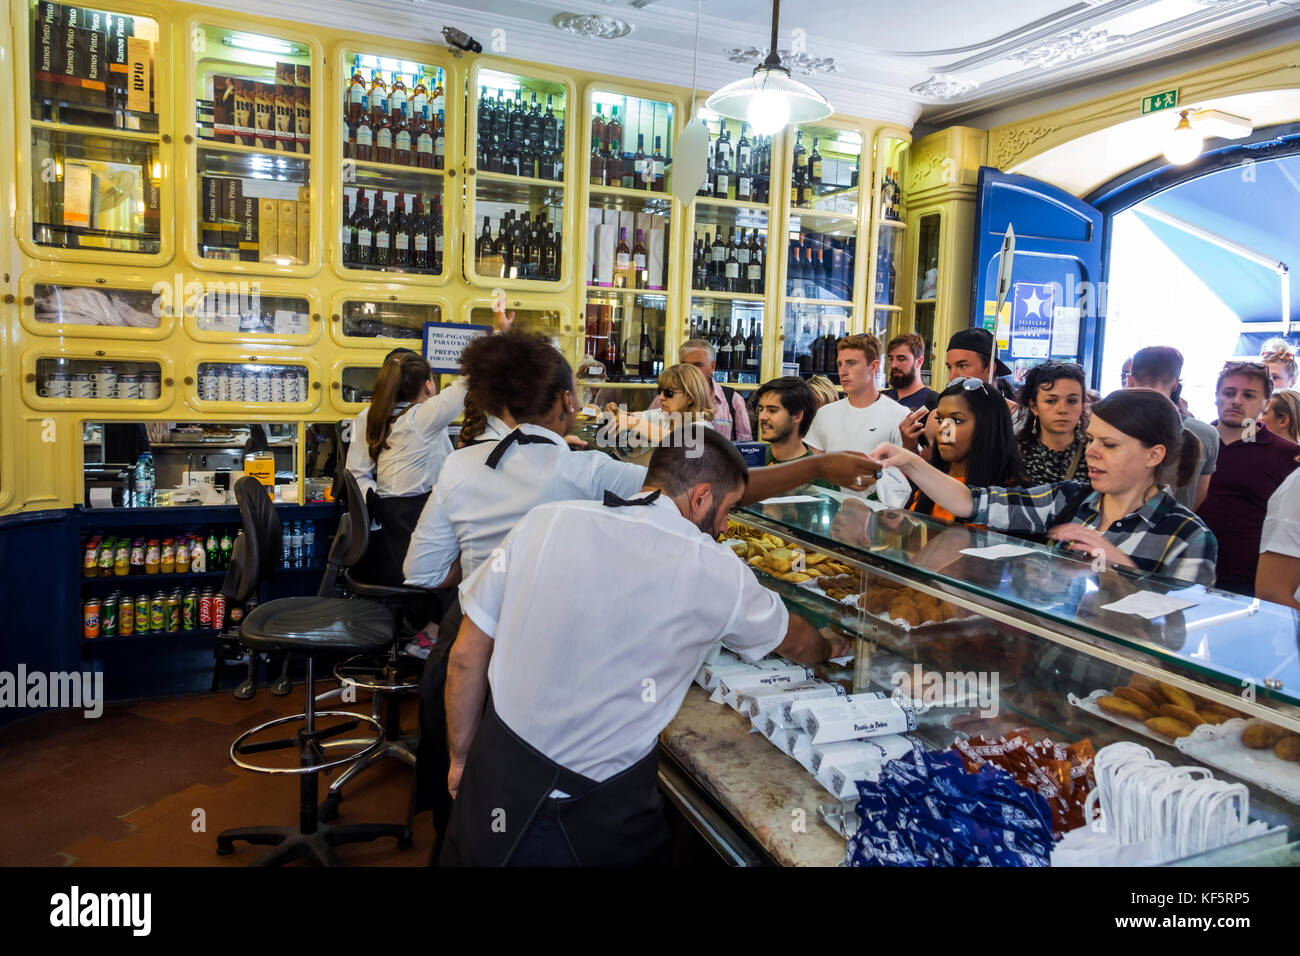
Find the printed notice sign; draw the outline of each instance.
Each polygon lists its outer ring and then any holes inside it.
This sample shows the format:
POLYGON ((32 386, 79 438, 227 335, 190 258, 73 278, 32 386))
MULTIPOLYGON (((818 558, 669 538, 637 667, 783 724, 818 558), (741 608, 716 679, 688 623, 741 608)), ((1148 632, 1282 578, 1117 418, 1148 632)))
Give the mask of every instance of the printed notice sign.
POLYGON ((491 326, 454 323, 430 322, 424 324, 423 355, 435 374, 460 374, 460 356, 464 348, 474 339, 492 332, 491 326))
POLYGON ((1020 282, 1013 285, 1010 337, 1012 358, 1047 359, 1050 349, 1055 288, 1051 283, 1030 283, 1020 282))

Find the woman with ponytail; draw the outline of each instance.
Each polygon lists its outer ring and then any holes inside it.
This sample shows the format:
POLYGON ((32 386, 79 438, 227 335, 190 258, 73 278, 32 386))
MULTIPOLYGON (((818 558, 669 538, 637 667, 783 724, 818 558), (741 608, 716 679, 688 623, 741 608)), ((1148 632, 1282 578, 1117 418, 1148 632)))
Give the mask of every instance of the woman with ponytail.
POLYGON ((1149 389, 1125 389, 1092 405, 1085 453, 1091 485, 1084 481, 1063 481, 1026 488, 968 487, 932 467, 917 455, 890 444, 881 444, 870 454, 880 465, 897 467, 933 501, 962 520, 1015 534, 1045 534, 1059 545, 1092 557, 1103 557, 1109 564, 1207 585, 1214 584, 1217 541, 1203 521, 1171 496, 1168 484, 1186 484, 1197 465, 1199 440, 1184 428, 1176 406, 1165 395, 1149 389))

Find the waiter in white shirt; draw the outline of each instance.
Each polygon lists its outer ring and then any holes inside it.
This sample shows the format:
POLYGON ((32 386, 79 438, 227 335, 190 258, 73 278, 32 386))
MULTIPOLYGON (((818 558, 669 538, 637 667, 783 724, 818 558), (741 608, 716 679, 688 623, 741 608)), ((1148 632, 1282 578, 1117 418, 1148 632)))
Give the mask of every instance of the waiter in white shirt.
MULTIPOLYGON (((817 412, 803 442, 816 453, 849 450, 867 453, 888 435, 902 440, 898 425, 910 414, 906 407, 882 394, 877 388, 876 379, 880 364, 880 343, 874 335, 866 333, 848 336, 838 341, 837 370, 845 398, 822 406, 817 412)), ((896 468, 885 469, 873 486, 881 503, 894 508, 905 507, 911 495, 911 488, 906 478, 896 468)), ((853 493, 866 496, 862 488, 848 488, 853 493)))
POLYGON ((745 495, 748 469, 736 448, 712 430, 691 424, 694 453, 681 441, 655 449, 642 491, 629 499, 608 491, 601 502, 574 501, 545 504, 532 510, 505 539, 500 562, 484 562, 460 587, 465 616, 452 656, 446 697, 452 762, 447 785, 456 798, 440 861, 442 865, 626 865, 664 862, 668 836, 657 786, 657 737, 673 718, 712 644, 719 640, 751 661, 773 651, 810 665, 845 651, 787 609, 714 535, 725 529, 727 512, 745 495))

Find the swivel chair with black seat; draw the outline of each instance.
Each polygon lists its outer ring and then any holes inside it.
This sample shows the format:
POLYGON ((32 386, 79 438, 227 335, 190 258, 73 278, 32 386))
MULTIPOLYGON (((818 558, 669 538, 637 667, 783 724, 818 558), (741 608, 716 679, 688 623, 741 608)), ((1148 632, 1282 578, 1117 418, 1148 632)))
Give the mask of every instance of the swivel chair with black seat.
MULTIPOLYGON (((349 555, 348 516, 344 516, 327 559, 328 564, 318 596, 282 598, 260 605, 242 620, 239 640, 253 650, 304 652, 306 659, 306 712, 270 721, 241 734, 232 744, 229 753, 234 764, 254 772, 298 776, 300 783, 300 819, 297 827, 260 826, 229 829, 217 835, 217 853, 232 853, 235 840, 276 847, 253 864, 268 866, 303 858, 324 866, 338 865, 332 846, 393 836, 402 850, 412 845, 408 826, 375 823, 338 825, 320 823, 317 804, 319 773, 378 753, 384 744, 383 727, 377 719, 346 711, 317 711, 315 699, 315 660, 318 653, 359 654, 379 652, 392 641, 393 617, 385 607, 370 601, 332 597, 338 571, 349 555), (360 752, 326 760, 325 742, 353 730, 364 723, 375 733, 360 752), (248 756, 296 747, 298 766, 270 766, 251 763, 248 756), (302 722, 294 737, 253 742, 253 738, 267 729, 302 722), (344 721, 328 728, 317 727, 318 717, 344 721)), ((276 521, 273 505, 262 486, 247 476, 237 484, 237 497, 248 526, 262 533, 241 534, 234 555, 244 578, 259 581, 275 549, 267 547, 268 530, 276 521)))

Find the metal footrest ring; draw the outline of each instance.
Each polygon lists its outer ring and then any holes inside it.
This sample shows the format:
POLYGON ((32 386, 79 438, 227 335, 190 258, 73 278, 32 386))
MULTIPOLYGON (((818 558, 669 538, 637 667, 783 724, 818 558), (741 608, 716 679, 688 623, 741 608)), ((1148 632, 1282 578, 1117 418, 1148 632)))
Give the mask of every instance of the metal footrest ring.
POLYGON ((344 711, 317 711, 315 718, 340 718, 366 723, 374 729, 376 736, 362 751, 333 760, 296 767, 270 767, 253 764, 241 757, 241 748, 253 736, 267 729, 289 723, 304 720, 306 715, 302 713, 269 721, 247 731, 233 741, 230 748, 230 757, 232 762, 243 769, 253 772, 276 775, 300 775, 318 772, 362 760, 381 749, 385 745, 384 728, 379 720, 359 713, 344 711))
POLYGON ((419 688, 419 677, 408 680, 398 677, 394 683, 383 672, 384 666, 375 666, 374 659, 359 655, 338 663, 333 670, 334 677, 344 684, 372 691, 387 692, 397 692, 419 688))

